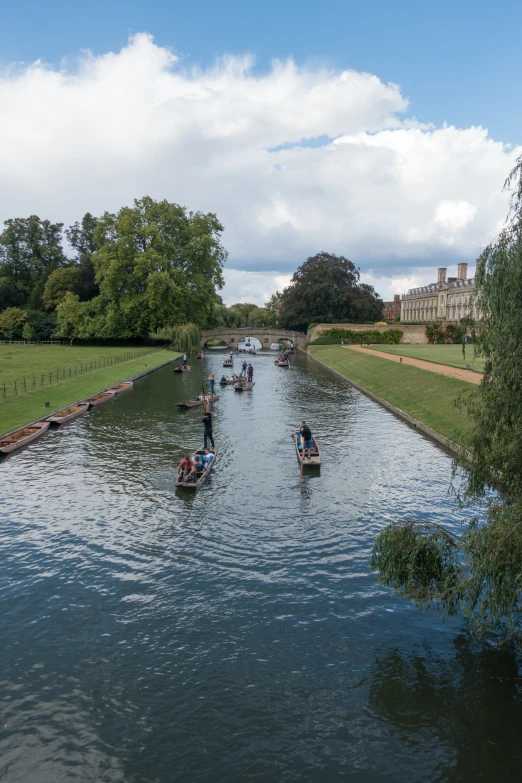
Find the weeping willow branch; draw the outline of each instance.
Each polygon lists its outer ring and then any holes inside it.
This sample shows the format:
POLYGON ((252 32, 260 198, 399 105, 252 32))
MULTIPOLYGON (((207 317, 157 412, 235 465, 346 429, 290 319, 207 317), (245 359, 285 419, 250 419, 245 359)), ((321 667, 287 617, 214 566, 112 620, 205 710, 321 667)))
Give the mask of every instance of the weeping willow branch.
POLYGON ((201 340, 201 333, 199 328, 196 324, 190 323, 181 325, 162 328, 151 334, 151 338, 165 340, 169 342, 172 349, 186 353, 192 352, 199 349, 201 340))

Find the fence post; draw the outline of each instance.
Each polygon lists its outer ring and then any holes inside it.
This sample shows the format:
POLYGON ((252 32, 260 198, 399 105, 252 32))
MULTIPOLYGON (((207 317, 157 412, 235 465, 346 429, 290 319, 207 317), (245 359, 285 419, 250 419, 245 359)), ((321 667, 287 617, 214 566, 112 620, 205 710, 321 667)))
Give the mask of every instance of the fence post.
POLYGON ((14 390, 13 392, 16 396, 18 394, 17 389, 17 382, 15 379, 14 384, 14 390))
POLYGON ((50 371, 49 376, 49 382, 51 386, 52 383, 52 374, 50 371))

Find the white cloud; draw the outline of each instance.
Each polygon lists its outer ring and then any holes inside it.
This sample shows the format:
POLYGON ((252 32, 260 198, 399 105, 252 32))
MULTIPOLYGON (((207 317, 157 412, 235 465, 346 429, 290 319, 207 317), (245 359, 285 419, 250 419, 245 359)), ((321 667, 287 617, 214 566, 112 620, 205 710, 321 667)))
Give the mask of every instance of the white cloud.
POLYGON ((397 85, 385 84, 372 74, 297 66, 293 61, 275 62, 268 73, 255 73, 252 58, 227 56, 207 70, 187 70, 173 53, 155 45, 148 35, 134 36, 121 52, 95 56, 85 53, 73 67, 52 68, 40 62, 15 66, 0 74, 0 220, 33 213, 69 224, 86 212, 113 211, 144 194, 176 201, 192 209, 216 212, 226 227, 224 242, 230 253, 226 299, 266 298, 276 274, 289 274, 308 256, 325 249, 352 258, 376 283, 377 291, 391 290, 393 281, 419 275, 417 270, 473 259, 498 231, 507 210, 507 197, 500 190, 519 150, 491 140, 484 128, 432 128, 406 115, 408 104, 397 85), (336 139, 319 147, 304 141, 320 137, 336 139), (254 269, 261 277, 244 276, 254 269))
POLYGON ((281 291, 290 284, 291 275, 281 275, 276 272, 256 272, 234 269, 227 266, 225 270, 225 285, 222 294, 223 300, 227 306, 240 302, 254 303, 261 307, 270 299, 271 295, 277 291, 281 291))

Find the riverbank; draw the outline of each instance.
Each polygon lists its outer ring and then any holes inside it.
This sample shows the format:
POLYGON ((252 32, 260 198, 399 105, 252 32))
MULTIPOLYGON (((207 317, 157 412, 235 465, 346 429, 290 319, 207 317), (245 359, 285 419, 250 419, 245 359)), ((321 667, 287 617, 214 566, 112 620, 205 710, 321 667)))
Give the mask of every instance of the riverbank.
POLYGON ((443 440, 450 441, 444 445, 462 444, 463 438, 470 427, 470 423, 466 415, 456 407, 456 400, 459 393, 473 388, 469 383, 440 375, 411 366, 392 362, 375 355, 344 350, 342 346, 317 346, 309 348, 309 354, 332 369, 411 417, 433 432, 427 434, 440 435, 443 440))
MULTIPOLYGON (((0 433, 6 433, 18 427, 40 418, 123 380, 129 379, 156 368, 178 356, 177 352, 162 349, 140 357, 64 379, 60 379, 55 383, 42 389, 29 390, 21 393, 17 396, 0 399, 0 433), (49 407, 44 405, 49 401, 49 407)), ((98 352, 98 358, 106 355, 104 351, 112 351, 113 356, 123 353, 122 349, 89 348, 98 352)))

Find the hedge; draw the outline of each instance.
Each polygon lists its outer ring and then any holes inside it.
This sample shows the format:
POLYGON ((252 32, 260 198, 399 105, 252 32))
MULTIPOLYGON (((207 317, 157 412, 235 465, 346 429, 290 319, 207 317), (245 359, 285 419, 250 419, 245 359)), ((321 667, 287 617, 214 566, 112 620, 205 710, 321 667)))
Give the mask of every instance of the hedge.
POLYGON ((365 344, 399 344, 403 334, 403 330, 398 329, 394 329, 383 332, 376 330, 364 330, 358 331, 339 328, 334 328, 321 331, 320 336, 313 344, 339 344, 341 339, 348 344, 360 343, 361 339, 365 344), (330 343, 318 342, 326 338, 336 338, 336 343, 330 343))

